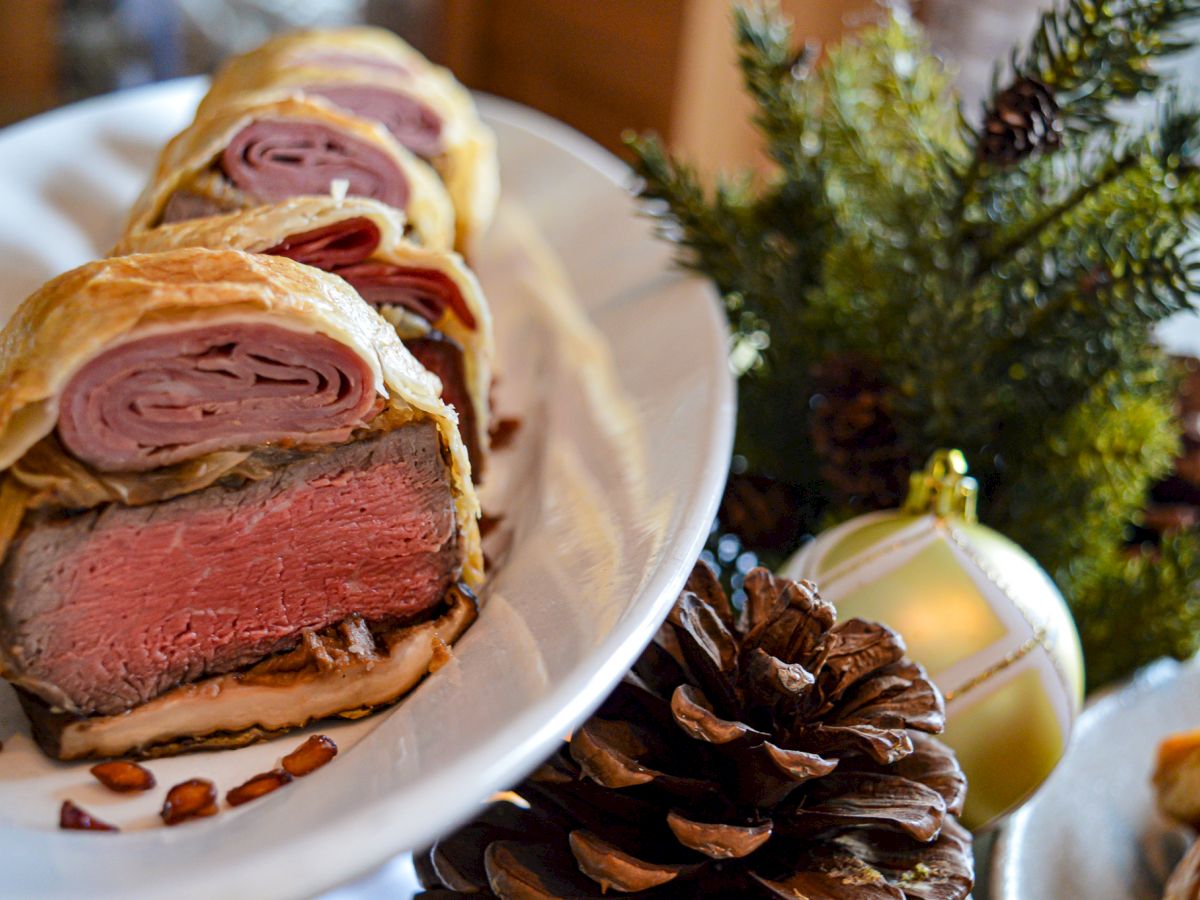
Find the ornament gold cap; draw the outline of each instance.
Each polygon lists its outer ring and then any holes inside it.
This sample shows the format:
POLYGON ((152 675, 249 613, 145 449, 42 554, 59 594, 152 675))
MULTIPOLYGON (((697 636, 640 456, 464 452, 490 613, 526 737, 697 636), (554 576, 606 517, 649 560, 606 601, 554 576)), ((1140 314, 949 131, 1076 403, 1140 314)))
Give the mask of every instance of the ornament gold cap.
POLYGON ((940 518, 956 517, 971 523, 977 521, 978 482, 966 474, 968 468, 964 454, 956 449, 939 449, 932 454, 925 468, 910 475, 909 490, 903 509, 907 513, 914 515, 930 513, 940 518))

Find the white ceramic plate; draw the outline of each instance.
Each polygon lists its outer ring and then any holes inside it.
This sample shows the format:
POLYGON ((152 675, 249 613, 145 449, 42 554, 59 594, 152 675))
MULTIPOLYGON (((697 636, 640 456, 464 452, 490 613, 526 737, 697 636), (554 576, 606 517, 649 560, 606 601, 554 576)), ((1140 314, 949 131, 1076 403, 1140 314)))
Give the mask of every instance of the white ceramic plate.
MULTIPOLYGON (((648 641, 685 579, 714 515, 732 443, 733 398, 723 319, 710 288, 679 273, 626 192, 627 170, 609 155, 563 126, 507 102, 484 100, 485 113, 498 135, 508 208, 474 260, 497 314, 501 412, 524 420, 514 446, 498 455, 485 492, 484 507, 506 517, 488 548, 498 562, 482 617, 456 646, 454 658, 393 711, 361 722, 324 727, 343 748, 336 762, 261 801, 177 828, 156 827, 164 788, 187 777, 209 776, 224 790, 272 766, 299 736, 238 750, 152 762, 160 789, 130 800, 93 785, 86 766, 51 764, 34 749, 10 688, 0 685, 0 895, 51 897, 309 896, 358 876, 403 850, 421 845, 470 814, 481 799, 517 780, 595 707, 648 641), (57 807, 67 797, 126 830, 119 835, 57 832, 57 807), (563 274, 580 302, 574 307, 563 274)), ((0 132, 0 316, 45 279, 107 250, 163 142, 188 121, 204 84, 192 79, 99 98, 0 132)))
POLYGON ((992 900, 1058 900, 1077 897, 1092 900, 1158 900, 1167 876, 1186 848, 1186 837, 1156 813, 1150 781, 1158 743, 1169 734, 1200 727, 1200 657, 1187 665, 1164 660, 1144 671, 1129 684, 1094 701, 1078 721, 1071 749, 1038 794, 1010 820, 997 843, 991 888, 992 900))

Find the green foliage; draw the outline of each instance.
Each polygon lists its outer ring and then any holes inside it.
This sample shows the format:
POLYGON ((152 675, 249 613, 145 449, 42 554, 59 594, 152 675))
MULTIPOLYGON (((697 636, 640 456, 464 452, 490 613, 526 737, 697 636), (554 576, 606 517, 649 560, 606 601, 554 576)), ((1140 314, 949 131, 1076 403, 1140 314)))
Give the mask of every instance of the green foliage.
POLYGON ((1189 45, 1178 29, 1200 13, 1198 0, 1070 0, 1045 12, 1025 52, 1015 52, 1013 67, 1020 76, 1034 77, 1054 90, 1064 113, 1065 126, 1084 131, 1113 124, 1111 103, 1155 91, 1160 81, 1151 64, 1157 57, 1187 49, 1189 45))
MULTIPOLYGON (((931 386, 947 397, 944 410, 926 425, 925 440, 974 414, 979 427, 998 419, 1021 434, 1075 407, 1111 370, 1130 364, 1144 347, 1152 324, 1189 305, 1189 295, 1198 279, 1188 219, 1197 209, 1200 172, 1162 163, 1154 134, 1112 155, 1089 162, 1060 155, 1067 165, 1041 164, 1041 179, 1026 191, 1037 194, 1060 193, 1050 201, 993 205, 994 224, 971 245, 978 257, 973 274, 932 313, 950 324, 950 333, 977 335, 974 358, 967 367, 952 366, 945 374, 946 382, 931 386)), ((904 337, 917 347, 924 324, 914 320, 904 337)))
POLYGON ((1164 655, 1184 659, 1198 651, 1197 635, 1200 631, 1200 598, 1195 590, 1200 577, 1200 544, 1192 534, 1167 537, 1153 554, 1121 554, 1115 550, 1103 558, 1087 560, 1071 573, 1063 586, 1070 594, 1088 665, 1088 685, 1097 688, 1125 675, 1147 661, 1164 655))
POLYGON ((1120 377, 1112 373, 1081 403, 1047 425, 1046 438, 1023 449, 1009 445, 1000 452, 1009 463, 1002 478, 993 474, 987 485, 991 491, 986 503, 991 523, 1008 534, 1020 535, 1060 585, 1072 581, 1077 560, 1103 559, 1124 543, 1127 527, 1145 502, 1147 482, 1166 476, 1179 449, 1180 437, 1173 410, 1174 379, 1151 359, 1120 377), (1048 497, 1063 511, 1069 511, 1070 527, 1064 527, 1064 514, 1047 515, 1048 497))
POLYGON ((1185 47, 1178 28, 1200 15, 1200 0, 1065 0, 1044 16, 1028 46, 1013 53, 1011 78, 1033 78, 1052 89, 1064 131, 1061 145, 1000 167, 983 160, 981 131, 963 117, 950 75, 905 13, 893 11, 813 64, 812 54, 793 49, 789 28, 770 5, 757 4, 734 13, 740 66, 775 173, 769 179, 722 181, 710 192, 696 173, 648 136, 628 139, 662 234, 679 244, 681 263, 710 276, 724 295, 734 333, 734 361, 742 376, 738 446, 754 467, 801 484, 818 500, 810 511, 812 528, 839 514, 839 502, 821 478, 809 435, 814 367, 851 352, 875 359, 890 390, 889 403, 903 447, 917 459, 944 445, 963 448, 985 489, 984 517, 1036 555, 1068 594, 1084 635, 1095 684, 1163 652, 1179 655, 1200 647, 1200 613, 1196 613, 1200 536, 1189 534, 1166 541, 1156 564, 1124 552, 1125 531, 1138 516, 1150 484, 1168 471, 1179 440, 1166 361, 1148 339, 1155 323, 1190 305, 1200 285, 1193 221, 1200 210, 1200 170, 1192 163, 1200 143, 1200 116, 1169 98, 1157 123, 1139 132, 1118 127, 1111 104, 1160 87, 1153 60, 1185 47), (1140 635, 1117 649, 1114 635, 1140 635))

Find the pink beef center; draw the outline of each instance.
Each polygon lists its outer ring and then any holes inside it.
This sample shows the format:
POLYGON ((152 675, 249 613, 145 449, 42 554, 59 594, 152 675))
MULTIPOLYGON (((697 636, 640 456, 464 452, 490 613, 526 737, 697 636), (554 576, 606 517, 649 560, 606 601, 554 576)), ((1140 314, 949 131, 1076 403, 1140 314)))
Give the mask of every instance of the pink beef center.
POLYGON ((262 202, 275 202, 296 196, 329 194, 334 180, 346 181, 348 195, 372 198, 403 210, 409 197, 409 185, 397 162, 381 148, 320 122, 263 119, 251 122, 237 133, 221 155, 220 164, 227 177, 241 190, 262 202))
POLYGON ((396 621, 435 606, 457 574, 459 557, 449 475, 434 425, 416 422, 387 435, 301 458, 264 480, 236 489, 217 487, 149 507, 118 507, 42 524, 21 536, 11 550, 2 576, 6 608, 4 639, 17 643, 25 676, 53 686, 85 712, 117 713, 185 681, 238 668, 294 644, 306 629, 319 629, 357 613, 370 622, 396 621))

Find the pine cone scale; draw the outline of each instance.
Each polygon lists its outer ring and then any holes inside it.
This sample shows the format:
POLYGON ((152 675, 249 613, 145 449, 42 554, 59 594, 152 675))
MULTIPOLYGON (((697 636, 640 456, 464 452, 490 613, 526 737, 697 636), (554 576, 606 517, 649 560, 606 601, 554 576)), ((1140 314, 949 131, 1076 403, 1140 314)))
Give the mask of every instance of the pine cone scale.
POLYGON ((465 836, 463 840, 457 844, 437 845, 430 857, 432 867, 441 883, 449 889, 459 891, 472 891, 475 886, 487 879, 486 870, 483 865, 482 855, 477 852, 480 847, 486 848, 489 842, 495 840, 495 832, 493 828, 475 828, 478 833, 476 840, 472 840, 470 835, 465 836))
POLYGON ((611 723, 604 720, 592 720, 580 728, 570 746, 572 757, 580 767, 583 773, 598 783, 609 788, 622 788, 650 782, 662 774, 636 762, 637 757, 646 753, 646 747, 638 741, 630 729, 621 727, 621 723, 611 723))
POLYGON ((706 697, 697 689, 689 685, 679 685, 672 694, 671 707, 676 722, 690 737, 716 745, 726 744, 745 738, 767 738, 765 733, 757 731, 745 723, 726 720, 716 715, 706 697))
POLYGON ((811 750, 826 755, 861 753, 867 755, 876 763, 882 765, 892 765, 912 753, 912 741, 906 731, 866 725, 843 726, 818 724, 814 726, 806 726, 796 733, 796 741, 811 750))
POLYGON ((786 773, 790 780, 798 784, 817 778, 822 778, 832 773, 838 764, 838 760, 831 760, 810 752, 783 748, 767 742, 764 747, 773 764, 782 772, 786 773))
POLYGON ((791 900, 844 900, 848 895, 848 889, 857 900, 904 900, 904 893, 888 883, 879 872, 847 852, 821 861, 828 869, 801 872, 783 881, 773 881, 756 876, 759 883, 770 890, 774 896, 791 900))
POLYGON ((750 653, 746 670, 746 678, 753 684, 754 692, 772 698, 771 706, 776 706, 781 703, 790 703, 803 702, 808 691, 815 683, 815 677, 799 663, 786 663, 768 653, 761 648, 756 648, 750 653))
POLYGON ((470 893, 475 892, 488 881, 484 859, 484 849, 498 839, 541 839, 553 835, 537 817, 510 802, 491 802, 477 819, 459 830, 456 842, 440 842, 428 851, 414 854, 414 861, 423 882, 434 876, 449 890, 470 893))
POLYGON ((967 791, 967 781, 952 754, 939 741, 926 735, 914 734, 910 736, 914 746, 913 752, 893 765, 890 770, 894 774, 925 785, 937 791, 942 797, 949 813, 956 816, 961 814, 967 791))
POLYGON ((824 776, 836 768, 837 760, 826 760, 816 754, 786 749, 770 742, 765 742, 740 756, 736 776, 739 796, 756 809, 767 809, 780 804, 798 788, 807 782, 824 776))
POLYGON ((834 627, 831 633, 836 637, 833 647, 825 661, 821 690, 831 702, 841 697, 848 687, 875 672, 902 659, 905 652, 904 644, 894 632, 884 632, 861 620, 850 620, 834 627))
POLYGON ((644 861, 591 833, 579 830, 570 832, 569 839, 570 849, 579 865, 581 871, 600 886, 601 893, 606 893, 611 887, 626 893, 648 891, 672 881, 692 867, 684 865, 657 864, 644 861))
POLYGON ((770 820, 749 826, 698 822, 688 818, 673 810, 667 816, 667 823, 676 838, 682 845, 714 859, 733 859, 748 856, 757 850, 770 838, 773 831, 773 824, 770 820))
POLYGON ((554 780, 545 780, 536 773, 518 786, 515 791, 538 810, 539 817, 565 840, 565 831, 577 826, 598 832, 612 832, 614 823, 620 824, 623 839, 632 844, 642 840, 654 842, 661 837, 663 831, 661 805, 639 789, 625 790, 609 790, 586 778, 562 750, 554 758, 554 780), (565 782, 559 780, 559 773, 570 773, 570 780, 565 782))
POLYGON ((579 872, 569 852, 559 851, 548 845, 531 844, 518 840, 492 842, 485 852, 486 882, 477 889, 477 893, 489 888, 494 895, 509 900, 583 900, 597 895, 590 893, 595 883, 579 872))
POLYGON ((947 813, 946 804, 940 793, 928 786, 899 776, 860 772, 854 773, 836 772, 816 784, 814 802, 796 810, 794 816, 779 828, 797 829, 806 834, 820 834, 848 827, 875 827, 890 830, 901 829, 918 841, 927 842, 937 837, 947 813))
POLYGON ((677 627, 678 645, 683 654, 682 662, 699 683, 706 696, 714 701, 716 710, 733 708, 737 702, 733 686, 737 680, 733 677, 738 665, 738 651, 732 635, 716 612, 696 595, 685 591, 669 616, 669 622, 677 627))
POLYGON ((846 695, 833 712, 831 721, 842 726, 871 725, 886 729, 902 728, 935 733, 941 730, 945 715, 944 704, 940 694, 929 680, 924 677, 915 666, 893 664, 880 671, 876 676, 860 684, 846 695))
POLYGON ((835 622, 835 611, 832 605, 821 599, 811 585, 794 582, 781 582, 765 569, 755 569, 748 575, 745 584, 747 596, 744 650, 759 648, 784 661, 801 663, 811 672, 816 672, 823 665, 831 643, 825 636, 835 622))
POLYGON ((715 572, 706 566, 694 566, 685 584, 685 591, 694 595, 710 607, 722 620, 727 629, 731 631, 735 628, 736 612, 727 597, 715 572))

